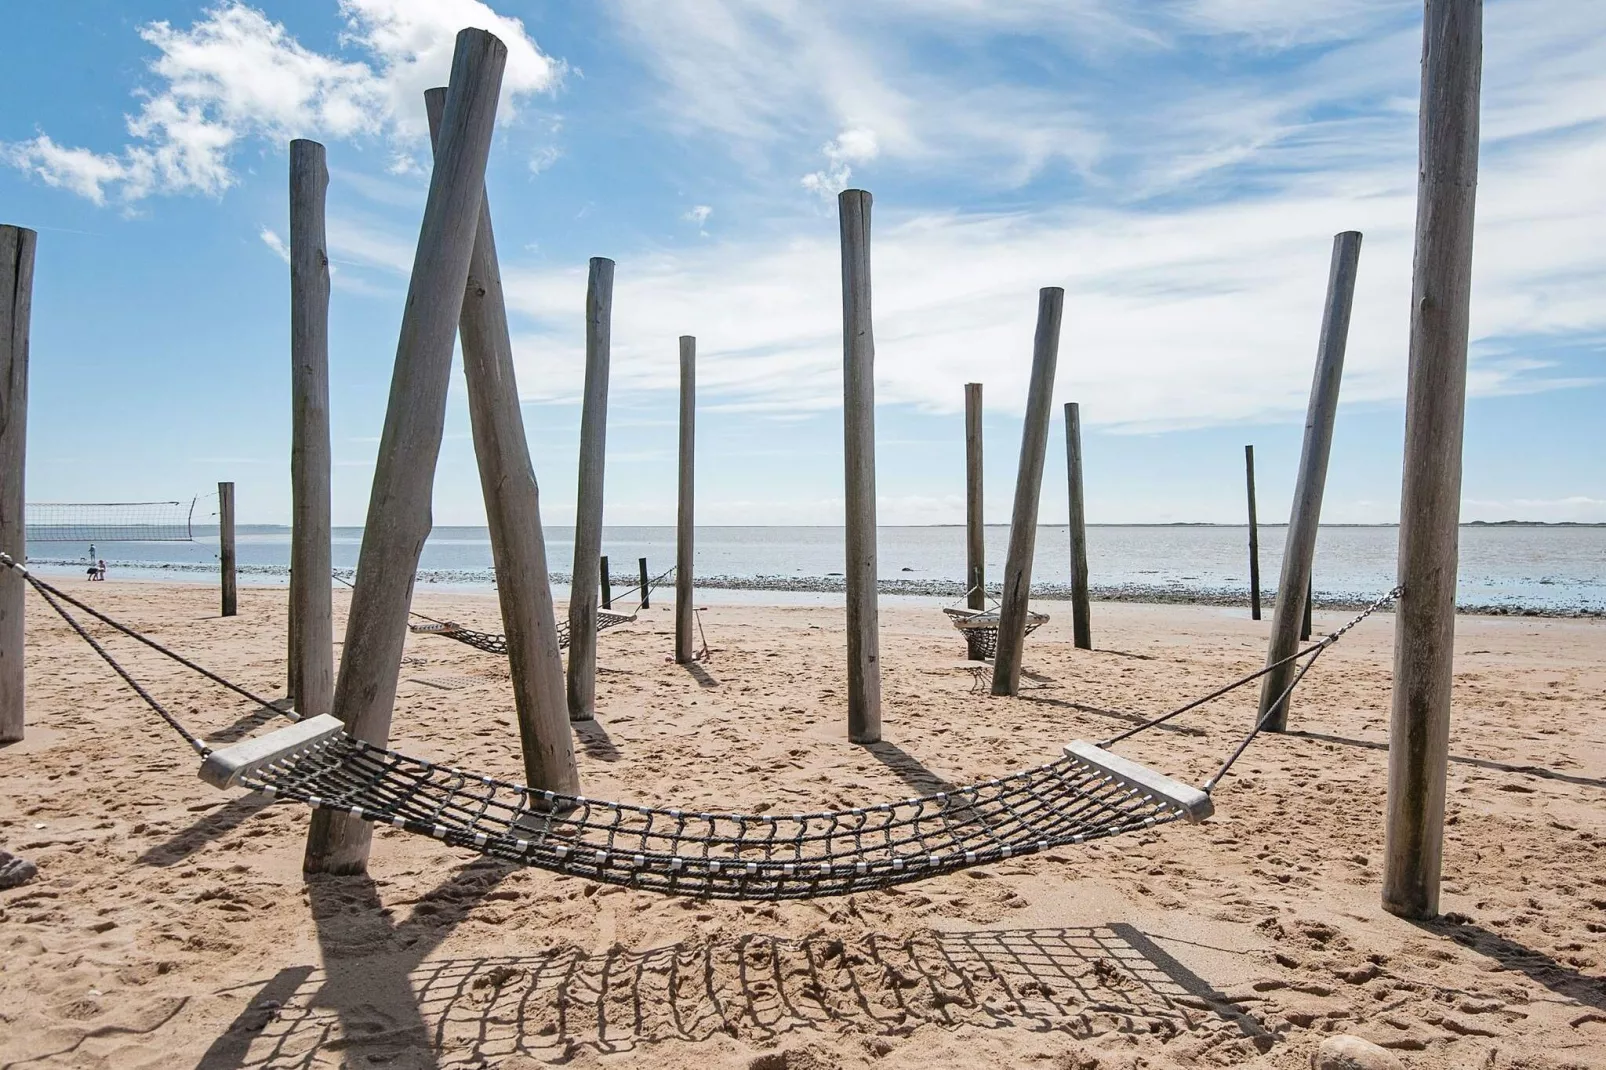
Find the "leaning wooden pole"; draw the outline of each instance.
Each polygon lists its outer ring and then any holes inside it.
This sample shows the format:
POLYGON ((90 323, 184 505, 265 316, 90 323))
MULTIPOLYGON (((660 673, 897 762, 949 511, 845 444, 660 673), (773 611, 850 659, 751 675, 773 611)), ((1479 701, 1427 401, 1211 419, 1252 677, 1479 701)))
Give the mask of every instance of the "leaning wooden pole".
MULTIPOLYGON (((486 514, 507 648, 526 783, 533 789, 579 795, 580 781, 566 710, 563 669, 539 505, 539 490, 530 456, 520 405, 513 356, 488 197, 482 197, 459 323, 470 418, 486 514)), ((438 144, 448 90, 439 88, 426 91, 425 105, 432 138, 438 144)))
POLYGON ((867 744, 881 741, 881 689, 879 655, 877 542, 874 410, 874 356, 870 251, 872 195, 866 190, 847 189, 838 196, 842 271, 844 367, 845 571, 848 672, 848 733, 850 742, 867 744))
POLYGON ((1082 454, 1078 403, 1065 403, 1065 421, 1067 444, 1068 497, 1073 637, 1074 647, 1092 650, 1082 454))
POLYGON ((1420 162, 1397 578, 1404 589, 1397 608, 1383 894, 1384 908, 1403 917, 1428 918, 1438 914, 1452 690, 1458 539, 1471 272, 1478 158, 1482 35, 1481 0, 1428 0, 1425 10, 1420 119, 1420 162))
MULTIPOLYGON (((37 234, 32 230, 0 224, 0 550, 21 566, 26 560, 25 521, 26 438, 31 301, 37 234)), ((25 579, 11 568, 0 568, 0 743, 20 742, 24 737, 25 707, 25 579)))
MULTIPOLYGON (((694 627, 694 604, 695 410, 695 363, 696 341, 691 335, 679 338, 680 381, 675 600, 674 617, 674 654, 677 664, 688 664, 695 660, 694 627)), ((646 586, 646 573, 643 565, 643 590, 646 586)))
POLYGON ((1063 288, 1047 287, 1040 290, 1032 369, 1024 420, 1007 559, 1003 579, 998 638, 991 689, 993 695, 1014 695, 1018 693, 1027 620, 1038 511, 1047 444, 1064 297, 1063 288))
POLYGON ((1245 445, 1245 456, 1248 510, 1248 530, 1249 576, 1251 607, 1251 619, 1257 621, 1261 619, 1261 599, 1258 525, 1253 445, 1245 445))
POLYGON ((590 259, 586 309, 586 355, 580 436, 577 513, 568 618, 570 643, 567 670, 568 715, 572 721, 594 720, 599 572, 603 517, 603 498, 614 261, 599 257, 590 259))
POLYGON ((328 331, 330 280, 325 227, 325 208, 328 177, 324 145, 300 138, 290 143, 289 195, 290 221, 292 443, 291 448, 292 521, 289 588, 290 638, 288 692, 303 718, 331 713, 334 683, 331 572, 331 444, 329 398, 328 331))
MULTIPOLYGON (((406 622, 419 556, 431 527, 431 497, 443 428, 453 352, 483 196, 485 174, 507 48, 487 31, 466 28, 457 35, 449 90, 400 333, 385 423, 381 436, 334 699, 334 711, 352 735, 377 745, 387 744, 406 631, 406 622)), ((368 824, 346 814, 321 809, 314 812, 303 865, 308 872, 359 873, 366 867, 371 831, 368 824)))
POLYGON ((1285 694, 1298 668, 1286 659, 1297 651, 1308 597, 1321 507, 1339 395, 1362 234, 1353 231, 1338 234, 1334 238, 1327 295, 1301 456, 1268 646, 1267 665, 1285 661, 1263 678, 1258 716, 1272 732, 1285 730, 1289 703, 1285 694))
MULTIPOLYGON (((974 610, 985 610, 987 602, 985 567, 986 550, 984 516, 983 423, 983 383, 966 383, 965 388, 966 507, 966 572, 967 606, 974 610)), ((983 660, 979 650, 971 654, 972 660, 983 660)))
POLYGON ((221 616, 228 617, 237 615, 237 567, 235 501, 235 484, 231 482, 218 482, 219 551, 221 584, 221 616))

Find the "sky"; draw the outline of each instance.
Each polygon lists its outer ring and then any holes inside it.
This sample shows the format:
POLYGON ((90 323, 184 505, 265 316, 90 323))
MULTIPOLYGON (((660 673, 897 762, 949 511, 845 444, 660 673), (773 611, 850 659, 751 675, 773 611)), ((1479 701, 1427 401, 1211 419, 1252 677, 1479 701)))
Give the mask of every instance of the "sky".
MULTIPOLYGON (((1089 522, 1242 522, 1244 444, 1255 444, 1262 521, 1287 517, 1335 233, 1365 234, 1323 520, 1367 524, 1397 519, 1416 173, 1421 0, 1156 0, 601 0, 587 5, 535 0, 78 0, 0 6, 0 36, 12 43, 0 80, 0 221, 37 229, 27 495, 32 502, 184 499, 232 479, 243 523, 284 523, 290 517, 287 142, 309 136, 328 146, 334 520, 362 522, 429 174, 422 91, 445 82, 457 29, 488 27, 510 47, 488 177, 528 435, 548 524, 573 523, 587 257, 616 260, 605 516, 610 525, 673 522, 678 335, 698 337, 698 520, 710 524, 840 523, 842 507, 841 314, 836 193, 847 186, 872 191, 879 516, 884 525, 963 522, 963 383, 984 383, 988 521, 1008 521, 1039 286, 1067 290, 1041 521, 1065 520, 1062 403, 1081 404, 1089 522)), ((1606 5, 1564 0, 1487 0, 1463 519, 1606 520, 1606 5)), ((434 495, 437 525, 483 521, 461 373, 455 373, 434 495)))

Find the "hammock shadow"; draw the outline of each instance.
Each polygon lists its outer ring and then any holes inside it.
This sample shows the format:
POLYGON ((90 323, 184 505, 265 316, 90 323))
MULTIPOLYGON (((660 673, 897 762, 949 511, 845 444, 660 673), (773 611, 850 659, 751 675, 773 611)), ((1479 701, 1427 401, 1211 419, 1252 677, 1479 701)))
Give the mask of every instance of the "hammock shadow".
MULTIPOLYGON (((798 940, 754 934, 684 942, 648 950, 615 948, 598 954, 567 946, 539 954, 421 961, 404 979, 416 998, 417 1022, 404 1035, 432 1052, 450 1049, 456 1062, 490 1063, 520 1055, 547 1063, 621 1053, 660 1043, 733 1038, 754 1047, 772 1046, 801 1035, 874 1037, 895 1044, 921 1026, 1027 1031, 1083 1040, 1109 1034, 1195 1036, 1219 1057, 1237 1048, 1245 1060, 1274 1047, 1276 1036, 1131 924, 954 933, 814 935, 798 940)), ((204 1070, 307 1066, 352 1035, 322 995, 331 986, 328 976, 298 965, 268 981, 213 1051, 233 1061, 202 1060, 204 1070)), ((375 1055, 397 1055, 394 1045, 375 1055)))
POLYGON ((1452 940, 1493 960, 1506 969, 1519 972, 1554 992, 1600 1011, 1606 1011, 1606 980, 1590 976, 1547 955, 1473 923, 1439 918, 1415 923, 1417 927, 1452 940))
MULTIPOLYGON (((1606 778, 1594 778, 1565 773, 1534 765, 1519 765, 1487 759, 1450 755, 1448 761, 1491 771, 1526 775, 1569 783, 1574 785, 1606 789, 1606 778)), ((1386 742, 1362 740, 1319 732, 1304 730, 1289 730, 1284 735, 1323 742, 1388 752, 1389 746, 1386 742)))
POLYGON ((213 841, 232 831, 271 805, 273 800, 258 792, 232 799, 221 807, 198 819, 162 843, 148 848, 135 860, 138 865, 165 867, 180 862, 213 841))

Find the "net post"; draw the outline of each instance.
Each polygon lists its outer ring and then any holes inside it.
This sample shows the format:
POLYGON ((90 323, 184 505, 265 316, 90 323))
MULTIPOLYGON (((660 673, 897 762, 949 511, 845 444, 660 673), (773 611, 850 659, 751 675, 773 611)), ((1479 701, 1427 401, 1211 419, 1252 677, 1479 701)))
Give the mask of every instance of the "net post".
POLYGON ((237 616, 237 567, 235 525, 235 484, 230 481, 218 483, 219 552, 221 581, 221 617, 237 616))
POLYGON ((329 404, 328 333, 330 282, 326 240, 325 209, 328 175, 324 145, 300 138, 290 143, 289 164, 292 436, 291 455, 292 520, 290 573, 288 584, 289 636, 287 692, 304 718, 331 713, 334 682, 333 673, 331 503, 331 450, 329 404))
POLYGON ((1072 610, 1074 647, 1092 650, 1082 454, 1078 403, 1071 402, 1065 405, 1065 422, 1067 445, 1067 460, 1072 610))
POLYGON ((870 253, 872 196, 867 190, 847 189, 838 195, 843 302, 846 622, 848 673, 848 734, 850 742, 866 744, 881 741, 882 723, 879 651, 874 396, 874 357, 870 253))
POLYGON ((638 589, 641 595, 640 608, 645 609, 650 609, 650 597, 648 567, 648 561, 646 557, 640 557, 638 561, 638 589))
POLYGON ((1251 619, 1257 621, 1261 619, 1261 601, 1258 527, 1253 445, 1246 444, 1244 448, 1247 491, 1250 605, 1251 619))
POLYGON ((1397 607, 1382 905, 1393 914, 1426 919, 1438 913, 1443 846, 1452 682, 1467 356, 1478 154, 1482 37, 1481 0, 1428 0, 1425 6, 1420 111, 1420 161, 1412 295, 1398 564, 1401 593, 1397 607))
MULTIPOLYGON (((578 795, 580 782, 566 710, 562 664, 536 480, 518 396, 517 381, 488 195, 483 195, 459 325, 472 434, 491 541, 504 634, 503 645, 509 661, 526 783, 534 789, 578 795)), ((438 140, 448 90, 436 87, 424 93, 432 140, 438 140)))
MULTIPOLYGON (((353 592, 333 708, 353 736, 379 746, 387 742, 419 552, 429 532, 431 494, 442 435, 455 339, 483 195, 484 180, 507 49, 495 36, 481 29, 464 29, 457 36, 440 142, 429 187, 399 339, 385 423, 378 452, 358 568, 360 580, 353 592)), ((366 867, 372 829, 352 816, 319 809, 313 816, 303 865, 306 872, 361 873, 366 867)))
POLYGON ((692 335, 679 338, 680 380, 674 632, 674 654, 677 664, 688 664, 695 660, 693 586, 694 582, 695 446, 695 369, 696 339, 692 335))
MULTIPOLYGON (((984 498, 983 441, 983 383, 966 383, 965 388, 966 502, 966 583, 968 608, 979 611, 986 609, 984 498)), ((981 660, 980 653, 972 649, 969 655, 971 660, 981 660)))
POLYGON ((1024 420, 1001 603, 991 694, 1010 697, 1018 693, 1027 619, 1040 492, 1046 452, 1063 309, 1064 289, 1046 286, 1040 290, 1032 367, 1024 420))
POLYGON ((608 258, 594 257, 590 259, 586 307, 586 360, 581 421, 574 556, 568 612, 570 642, 567 669, 567 702, 570 721, 589 721, 595 718, 595 681, 597 646, 596 620, 600 579, 599 562, 602 537, 606 427, 611 347, 611 312, 615 263, 608 258))
MULTIPOLYGON (((1334 235, 1328 288, 1297 479, 1270 634, 1266 665, 1271 665, 1287 657, 1297 649, 1308 597, 1321 507, 1339 395, 1362 237, 1359 232, 1349 231, 1334 235)), ((1285 665, 1264 677, 1257 717, 1269 731, 1285 731, 1289 701, 1284 695, 1294 669, 1285 665)))
MULTIPOLYGON (((0 224, 0 550, 20 564, 26 556, 25 499, 26 437, 31 299, 37 236, 33 230, 0 224)), ((25 580, 13 568, 0 568, 0 744, 22 741, 25 729, 25 580)))

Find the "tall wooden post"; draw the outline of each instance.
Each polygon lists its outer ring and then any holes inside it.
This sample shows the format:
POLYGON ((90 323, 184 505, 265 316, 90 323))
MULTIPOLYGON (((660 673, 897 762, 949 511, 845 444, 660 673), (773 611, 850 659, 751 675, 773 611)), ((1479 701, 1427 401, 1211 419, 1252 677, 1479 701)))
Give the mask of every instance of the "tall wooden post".
POLYGON ((638 571, 639 575, 638 588, 640 595, 639 604, 641 609, 650 609, 650 595, 648 565, 647 557, 640 557, 638 561, 638 571))
POLYGON ((233 482, 218 482, 219 549, 221 584, 221 616, 228 617, 237 615, 237 566, 235 516, 235 486, 233 482))
POLYGON ((599 573, 601 608, 606 609, 612 609, 610 562, 607 555, 601 555, 599 563, 599 573))
POLYGON ((1304 604, 1304 608, 1301 620, 1300 637, 1301 642, 1310 640, 1313 630, 1312 614, 1313 610, 1313 579, 1307 583, 1304 604))
POLYGON ((845 569, 848 676, 848 733, 850 742, 867 744, 881 741, 881 692, 879 654, 877 541, 874 410, 874 356, 870 251, 872 195, 866 190, 848 189, 838 195, 842 270, 844 369, 845 569))
POLYGON ((991 690, 993 695, 1014 695, 1018 693, 1030 591, 1038 511, 1047 444, 1064 297, 1063 288, 1047 287, 1040 289, 1032 368, 1024 421, 1000 611, 998 639, 991 690))
MULTIPOLYGON (((579 793, 580 781, 566 711, 563 670, 536 481, 523 422, 488 197, 482 197, 459 324, 471 424, 497 580, 497 591, 504 625, 526 783, 532 788, 573 795, 579 793)), ((448 90, 436 88, 425 92, 426 110, 433 140, 439 141, 448 90)))
MULTIPOLYGON (((966 503, 966 570, 967 606, 974 610, 985 610, 986 603, 984 499, 983 440, 983 385, 979 383, 966 383, 965 389, 966 503)), ((982 655, 978 652, 971 655, 972 660, 982 660, 982 655)))
POLYGON ((331 713, 334 687, 331 574, 331 447, 329 401, 328 328, 330 281, 325 228, 325 205, 328 180, 324 145, 300 138, 290 143, 289 190, 290 221, 292 442, 291 447, 292 522, 289 588, 290 647, 287 691, 303 718, 331 713))
POLYGON ((1092 649, 1091 632, 1082 455, 1078 403, 1066 403, 1065 408, 1069 510, 1069 521, 1073 638, 1075 648, 1092 649))
POLYGON ((1420 159, 1398 563, 1399 583, 1405 587, 1397 608, 1383 896, 1384 909, 1407 918, 1428 918, 1438 913, 1451 704, 1466 370, 1475 200, 1478 164, 1482 34, 1481 0, 1426 0, 1420 114, 1420 159))
POLYGON ((1245 445, 1245 457, 1248 505, 1249 551, 1249 577, 1252 620, 1261 620, 1261 601, 1258 526, 1253 445, 1245 445))
POLYGON ((695 659, 694 628, 694 602, 695 418, 696 409, 695 368, 696 341, 693 336, 681 336, 679 340, 680 379, 674 640, 675 661, 686 665, 695 659))
MULTIPOLYGON (((1296 652, 1308 594, 1325 481, 1338 402, 1362 234, 1351 231, 1334 237, 1326 302, 1300 462, 1268 646, 1267 665, 1284 660, 1296 652)), ((1272 732, 1285 730, 1289 701, 1282 698, 1298 667, 1287 661, 1264 677, 1258 715, 1272 732)))
POLYGON ((611 333, 611 306, 615 263, 597 256, 590 260, 586 310, 586 361, 580 435, 577 514, 569 608, 569 654, 567 668, 569 718, 574 721, 592 720, 595 715, 595 683, 599 570, 603 512, 603 488, 611 333))
MULTIPOLYGON (((484 180, 507 48, 487 31, 466 28, 457 35, 449 90, 402 323, 384 428, 381 435, 333 707, 352 735, 376 744, 387 743, 406 630, 406 620, 419 557, 431 527, 431 496, 443 428, 453 352, 483 197, 484 180)), ((303 867, 310 872, 357 873, 365 870, 371 833, 368 824, 348 815, 320 809, 314 812, 303 867)))
MULTIPOLYGON (((37 236, 35 231, 9 225, 0 225, 0 550, 21 566, 26 560, 25 521, 26 438, 31 301, 37 236)), ((25 645, 25 579, 10 568, 0 568, 0 744, 24 739, 25 705, 24 649, 25 645)))

